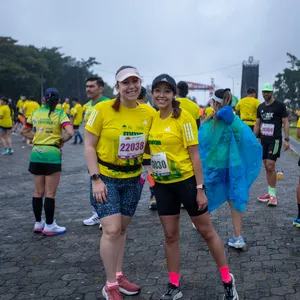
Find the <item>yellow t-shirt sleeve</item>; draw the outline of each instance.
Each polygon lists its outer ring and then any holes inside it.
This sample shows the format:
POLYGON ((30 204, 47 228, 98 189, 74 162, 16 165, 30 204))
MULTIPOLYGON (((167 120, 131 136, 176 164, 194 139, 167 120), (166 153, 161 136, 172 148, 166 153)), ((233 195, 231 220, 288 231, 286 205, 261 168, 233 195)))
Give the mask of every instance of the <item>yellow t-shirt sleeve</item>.
POLYGON ((97 104, 92 111, 89 117, 89 119, 86 125, 85 129, 90 132, 97 136, 100 136, 103 126, 103 117, 101 111, 98 106, 97 104))
POLYGON ((236 110, 240 110, 240 101, 238 101, 237 105, 235 107, 236 110))
POLYGON ((297 124, 297 128, 300 128, 300 119, 299 117, 297 124))
POLYGON ((63 110, 60 116, 60 122, 63 127, 66 123, 70 123, 69 117, 67 115, 63 110))
POLYGON ((182 123, 182 131, 184 147, 187 148, 188 146, 197 145, 198 143, 198 131, 196 122, 192 116, 190 115, 186 115, 182 123))
POLYGON ((4 116, 4 111, 1 107, 0 105, 0 116, 4 116))
POLYGON ((197 121, 200 117, 200 109, 199 111, 198 107, 196 107, 196 111, 195 116, 196 114, 196 119, 197 121))
POLYGON ((33 114, 32 113, 29 117, 28 119, 27 117, 26 123, 31 124, 32 126, 33 123, 32 118, 33 114))

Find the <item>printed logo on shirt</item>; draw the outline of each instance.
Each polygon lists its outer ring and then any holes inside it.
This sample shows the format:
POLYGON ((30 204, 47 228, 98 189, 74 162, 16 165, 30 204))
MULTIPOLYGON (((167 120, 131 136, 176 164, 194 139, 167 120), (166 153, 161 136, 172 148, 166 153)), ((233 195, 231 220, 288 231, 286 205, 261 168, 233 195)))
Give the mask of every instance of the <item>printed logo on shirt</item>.
POLYGON ((94 109, 93 110, 89 118, 87 125, 91 127, 92 127, 96 118, 98 114, 98 111, 94 109))
POLYGON ((171 132, 171 130, 170 126, 166 128, 163 130, 166 132, 171 132))
POLYGON ((148 123, 146 119, 142 124, 144 125, 148 125, 148 123))
POLYGON ((190 142, 194 140, 194 136, 191 123, 185 123, 184 126, 184 131, 186 138, 187 142, 190 142))
POLYGON ((263 111, 261 111, 261 115, 263 120, 265 121, 270 120, 273 118, 274 114, 274 112, 269 112, 263 113, 263 111))

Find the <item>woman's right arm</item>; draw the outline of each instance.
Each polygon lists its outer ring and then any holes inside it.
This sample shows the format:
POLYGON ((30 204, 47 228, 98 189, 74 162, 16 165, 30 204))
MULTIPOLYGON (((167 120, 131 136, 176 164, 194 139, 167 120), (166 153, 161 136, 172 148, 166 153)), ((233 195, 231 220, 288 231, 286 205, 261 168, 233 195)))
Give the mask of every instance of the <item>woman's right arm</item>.
MULTIPOLYGON (((86 130, 85 131, 85 141, 84 145, 86 162, 88 167, 89 173, 91 175, 95 174, 99 174, 98 158, 97 157, 96 148, 98 143, 99 137, 90 132, 86 130)), ((94 180, 92 181, 93 187, 93 195, 96 201, 102 204, 104 200, 106 203, 107 190, 106 186, 103 181, 99 178, 100 179, 94 180)))
POLYGON ((21 130, 21 135, 28 139, 32 139, 31 140, 34 138, 34 133, 32 129, 33 128, 26 127, 24 124, 21 130))
POLYGON ((62 143, 64 143, 70 140, 74 135, 74 130, 72 125, 68 125, 64 127, 65 132, 61 140, 62 143))

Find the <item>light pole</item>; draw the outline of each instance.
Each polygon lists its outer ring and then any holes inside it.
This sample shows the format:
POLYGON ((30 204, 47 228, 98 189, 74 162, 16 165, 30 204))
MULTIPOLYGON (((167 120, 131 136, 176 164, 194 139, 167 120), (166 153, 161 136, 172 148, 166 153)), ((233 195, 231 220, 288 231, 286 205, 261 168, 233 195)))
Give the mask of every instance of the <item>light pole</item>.
POLYGON ((230 76, 227 76, 232 79, 232 94, 234 94, 234 77, 230 76))

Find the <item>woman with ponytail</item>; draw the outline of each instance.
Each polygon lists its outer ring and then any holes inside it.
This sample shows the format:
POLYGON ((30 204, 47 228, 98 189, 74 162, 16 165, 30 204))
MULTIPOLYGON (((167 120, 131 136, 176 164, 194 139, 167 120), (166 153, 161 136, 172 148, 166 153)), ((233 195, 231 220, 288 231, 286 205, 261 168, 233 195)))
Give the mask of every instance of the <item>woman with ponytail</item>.
POLYGON ((232 214, 232 220, 234 231, 232 238, 228 242, 229 246, 239 249, 245 248, 246 244, 242 236, 242 213, 245 212, 246 206, 249 199, 249 190, 252 184, 259 175, 262 161, 262 148, 250 128, 238 117, 234 115, 231 104, 232 102, 232 95, 229 89, 220 89, 215 91, 212 97, 213 106, 215 113, 209 116, 199 129, 199 149, 203 165, 204 181, 207 188, 208 208, 210 212, 218 208, 224 203, 228 201, 230 205, 232 214))
POLYGON ((30 159, 29 172, 33 174, 34 178, 34 192, 32 200, 32 206, 36 221, 34 225, 33 231, 37 233, 41 232, 45 235, 51 236, 65 233, 67 228, 58 226, 54 220, 55 198, 57 187, 60 179, 61 169, 61 148, 67 141, 71 139, 74 134, 73 128, 68 117, 63 110, 56 109, 59 97, 58 91, 53 88, 48 88, 45 94, 45 106, 35 110, 27 120, 23 126, 21 133, 24 137, 33 140, 33 147, 30 159), (42 219, 43 198, 45 197, 44 206, 46 221, 42 219), (63 128, 66 131, 62 137, 63 128))
POLYGON ((237 300, 238 296, 236 290, 234 277, 229 271, 222 241, 214 229, 208 212, 202 168, 198 150, 198 138, 196 121, 191 114, 179 107, 179 103, 176 99, 176 82, 172 77, 166 74, 162 74, 155 78, 152 84, 152 93, 154 101, 159 110, 154 117, 148 140, 150 150, 153 175, 155 180, 154 191, 156 196, 158 212, 165 234, 165 249, 169 279, 167 289, 161 300, 179 299, 183 297, 179 283, 180 250, 179 245, 179 220, 181 204, 183 204, 199 233, 206 243, 219 269, 225 289, 224 300, 237 300))
POLYGON ((4 151, 3 149, 2 155, 13 154, 14 152, 12 146, 11 131, 12 127, 13 111, 8 98, 3 98, 1 99, 0 100, 0 139, 3 146, 4 151))
POLYGON ((95 105, 85 128, 85 155, 92 183, 93 196, 90 201, 99 216, 103 231, 100 243, 100 253, 105 270, 107 280, 102 292, 106 300, 123 300, 121 292, 127 295, 135 295, 139 293, 140 287, 128 281, 122 271, 123 260, 126 241, 126 230, 136 210, 140 196, 140 178, 142 170, 142 163, 145 146, 155 112, 151 113, 147 105, 140 105, 137 100, 141 90, 141 78, 135 67, 125 66, 119 69, 116 74, 116 88, 118 92, 117 99, 101 102, 95 105))

